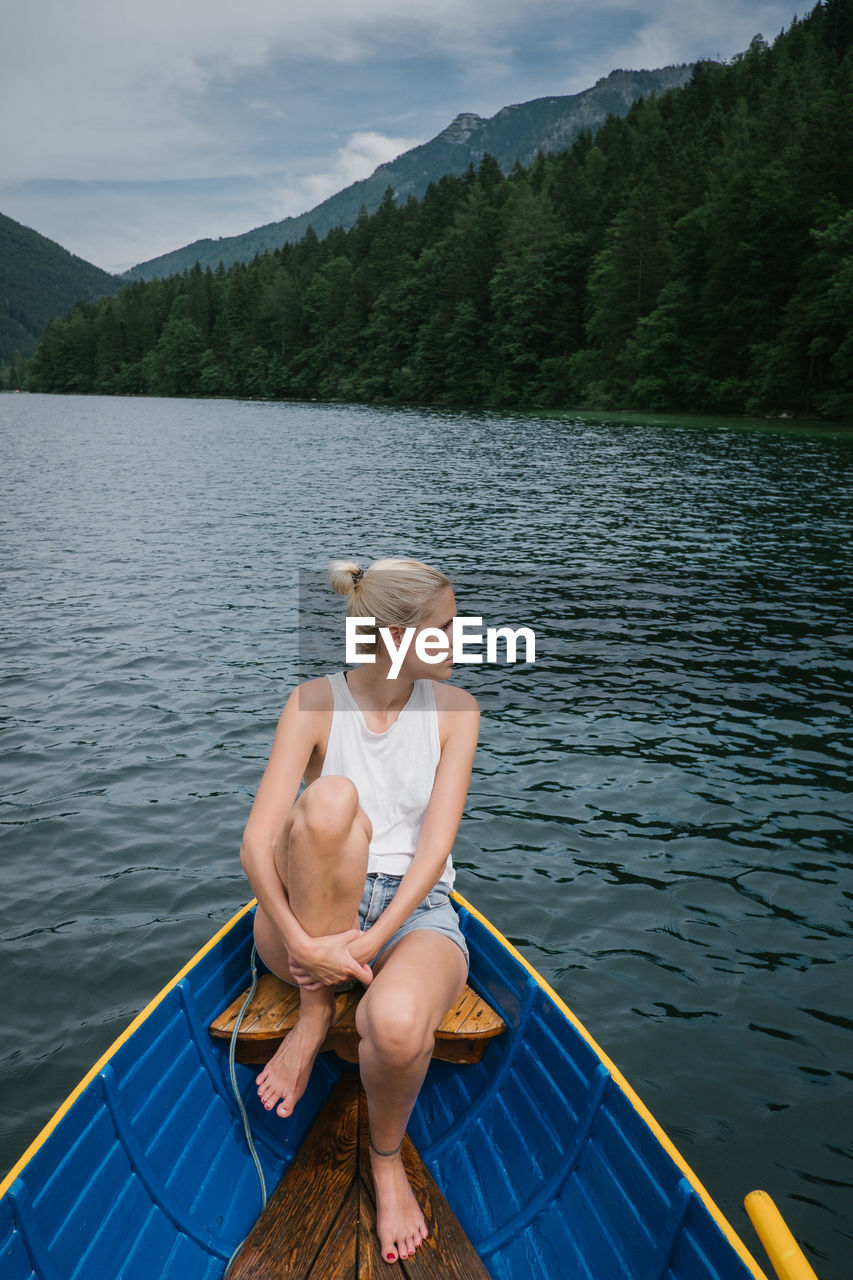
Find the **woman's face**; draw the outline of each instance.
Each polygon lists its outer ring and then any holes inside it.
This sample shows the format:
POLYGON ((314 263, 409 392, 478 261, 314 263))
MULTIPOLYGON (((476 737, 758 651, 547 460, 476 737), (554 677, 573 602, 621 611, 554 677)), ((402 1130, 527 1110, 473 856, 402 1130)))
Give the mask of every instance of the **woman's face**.
POLYGON ((412 680, 423 679, 448 680, 452 673, 452 625, 456 612, 456 603, 452 588, 448 586, 435 596, 426 617, 416 630, 400 670, 400 675, 412 680), (429 647, 434 654, 443 646, 448 650, 440 662, 427 662, 418 656, 416 646, 419 636, 429 630, 432 634, 421 642, 434 641, 429 647))

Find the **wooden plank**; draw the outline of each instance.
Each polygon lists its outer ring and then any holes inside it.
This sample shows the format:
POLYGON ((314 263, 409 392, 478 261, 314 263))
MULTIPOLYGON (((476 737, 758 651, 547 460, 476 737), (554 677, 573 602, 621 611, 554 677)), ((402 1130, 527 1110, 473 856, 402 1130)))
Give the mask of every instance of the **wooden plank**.
POLYGON ((478 998, 454 1033, 467 1038, 491 1038, 502 1033, 505 1028, 505 1024, 502 1018, 483 1000, 478 998))
POLYGON ((276 1280, 282 1276, 292 1280, 310 1280, 317 1260, 326 1246, 340 1258, 339 1242, 354 1233, 346 1218, 337 1221, 345 1210, 351 1212, 358 1199, 349 1194, 357 1179, 358 1161, 358 1078, 346 1076, 328 1102, 272 1196, 235 1261, 230 1280, 276 1280))
POLYGON ((310 1271, 310 1280, 353 1280, 357 1271, 358 1234, 356 1228, 359 1214, 360 1181, 357 1177, 351 1185, 337 1217, 310 1271))
POLYGON ((363 988, 359 987, 349 992, 343 993, 336 997, 336 1008, 332 1024, 333 1028, 355 1028, 355 1015, 357 1007, 363 993, 363 988))
POLYGON ((466 985, 456 1004, 449 1009, 440 1023, 437 1033, 454 1033, 467 1015, 476 1004, 479 998, 470 987, 466 985))
MULTIPOLYGON (((271 974, 261 974, 254 997, 245 1013, 240 1035, 268 1034, 267 1027, 274 1029, 284 1028, 288 1029, 298 1014, 299 1004, 299 991, 271 974)), ((244 991, 215 1021, 210 1028, 213 1034, 230 1037, 235 1023, 248 992, 244 991)))
POLYGON ((505 1024, 502 1018, 479 996, 470 987, 466 986, 458 1002, 445 1016, 436 1032, 437 1037, 458 1036, 490 1038, 503 1032, 505 1024))
MULTIPOLYGON (((268 973, 261 976, 256 993, 246 1012, 238 1037, 236 1056, 238 1062, 259 1065, 266 1063, 297 1020, 299 1008, 299 992, 293 987, 268 973)), ((460 998, 448 1012, 437 1030, 434 1056, 440 1060, 463 1063, 480 1061, 487 1041, 505 1030, 505 1024, 498 1014, 467 985, 460 998)), ((355 1015, 363 990, 359 987, 352 991, 337 994, 333 1021, 323 1047, 324 1051, 334 1051, 345 1060, 354 1063, 358 1061, 358 1036, 355 1024, 355 1015)), ((247 995, 244 991, 210 1026, 210 1033, 217 1038, 230 1039, 238 1015, 247 995)))
POLYGON ((382 1258, 376 1230, 376 1212, 368 1145, 367 1103, 355 1072, 342 1079, 269 1201, 234 1263, 230 1280, 368 1280, 394 1279, 414 1280, 489 1280, 488 1273, 407 1135, 402 1150, 405 1169, 424 1212, 430 1235, 413 1257, 390 1265, 382 1258))
POLYGON ((380 1280, 383 1274, 399 1279, 399 1273, 402 1264, 390 1264, 382 1260, 376 1228, 376 1215, 375 1202, 367 1185, 360 1177, 359 1182, 359 1210, 357 1226, 357 1267, 354 1280, 380 1280))

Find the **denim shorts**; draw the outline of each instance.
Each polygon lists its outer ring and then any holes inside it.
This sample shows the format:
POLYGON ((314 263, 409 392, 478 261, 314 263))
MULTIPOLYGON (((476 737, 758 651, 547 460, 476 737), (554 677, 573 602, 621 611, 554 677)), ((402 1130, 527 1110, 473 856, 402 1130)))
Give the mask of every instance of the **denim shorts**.
MULTIPOLYGON (((439 881, 408 918, 370 961, 371 965, 390 947, 405 935, 420 929, 428 929, 448 937, 460 947, 468 964, 469 955, 468 949, 459 925, 456 912, 451 904, 447 885, 439 881)), ((368 873, 358 914, 360 927, 363 931, 373 925, 392 900, 402 880, 402 876, 382 873, 368 873)))

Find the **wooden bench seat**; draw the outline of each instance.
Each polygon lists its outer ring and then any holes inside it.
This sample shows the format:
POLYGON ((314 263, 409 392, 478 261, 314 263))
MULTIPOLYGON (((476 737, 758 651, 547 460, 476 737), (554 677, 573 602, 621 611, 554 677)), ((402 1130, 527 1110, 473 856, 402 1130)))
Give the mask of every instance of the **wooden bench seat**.
MULTIPOLYGON (((297 1019, 299 1006, 299 990, 267 972, 259 978, 256 992, 244 1016, 238 1035, 235 1056, 238 1062, 261 1066, 269 1060, 297 1019)), ((458 1001, 448 1012, 437 1030, 434 1057, 444 1061, 459 1063, 473 1063, 481 1059, 488 1041, 505 1030, 505 1023, 495 1011, 467 985, 458 1001)), ((358 1036, 355 1024, 355 1011, 364 989, 358 986, 354 991, 337 994, 335 1015, 322 1049, 334 1051, 347 1062, 358 1062, 358 1036)), ((234 1026, 248 991, 244 991, 210 1026, 210 1035, 230 1041, 234 1026)))
POLYGON ((429 1235, 414 1256, 390 1265, 381 1258, 376 1228, 376 1213, 367 1142, 367 1106, 356 1074, 350 1072, 340 1081, 235 1259, 229 1280, 377 1280, 401 1275, 409 1280, 490 1280, 486 1269, 408 1137, 404 1139, 402 1154, 406 1171, 426 1218, 429 1235))

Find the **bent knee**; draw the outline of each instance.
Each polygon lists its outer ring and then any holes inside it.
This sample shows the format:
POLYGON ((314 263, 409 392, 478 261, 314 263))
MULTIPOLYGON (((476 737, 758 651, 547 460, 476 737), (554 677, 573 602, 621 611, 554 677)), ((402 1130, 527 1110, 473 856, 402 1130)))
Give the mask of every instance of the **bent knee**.
POLYGON ((361 1040, 367 1040, 378 1055, 390 1065, 409 1065, 424 1056, 432 1054, 435 1039, 433 1031, 419 1011, 397 997, 395 993, 389 993, 378 999, 368 999, 369 991, 359 1004, 356 1014, 356 1025, 361 1040))
POLYGON ((354 783, 346 777, 335 775, 327 775, 317 779, 308 786, 294 805, 292 822, 307 828, 316 836, 347 834, 356 821, 360 812, 358 790, 354 783))

